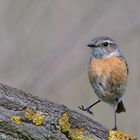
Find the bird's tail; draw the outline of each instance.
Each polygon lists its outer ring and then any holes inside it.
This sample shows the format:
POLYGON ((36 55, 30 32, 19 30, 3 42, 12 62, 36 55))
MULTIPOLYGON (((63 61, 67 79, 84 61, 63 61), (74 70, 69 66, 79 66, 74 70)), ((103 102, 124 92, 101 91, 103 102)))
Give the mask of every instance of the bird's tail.
POLYGON ((120 101, 117 106, 116 112, 119 113, 127 111, 126 110, 124 106, 122 101, 120 101))

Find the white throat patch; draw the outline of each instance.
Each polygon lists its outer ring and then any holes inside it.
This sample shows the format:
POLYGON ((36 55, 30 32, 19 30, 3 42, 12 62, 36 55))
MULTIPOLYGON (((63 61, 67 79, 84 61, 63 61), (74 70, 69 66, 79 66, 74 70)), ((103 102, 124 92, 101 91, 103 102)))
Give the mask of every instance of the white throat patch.
POLYGON ((117 51, 113 51, 115 52, 111 52, 108 56, 107 54, 106 58, 109 58, 113 56, 119 56, 119 52, 117 51))

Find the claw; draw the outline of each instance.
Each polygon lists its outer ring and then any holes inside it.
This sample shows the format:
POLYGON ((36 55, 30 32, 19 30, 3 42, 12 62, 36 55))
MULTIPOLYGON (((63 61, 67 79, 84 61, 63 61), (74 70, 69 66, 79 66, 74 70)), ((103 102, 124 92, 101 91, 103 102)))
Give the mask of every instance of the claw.
POLYGON ((111 130, 116 131, 117 131, 117 127, 115 127, 111 130))
POLYGON ((83 105, 81 106, 78 107, 78 108, 84 111, 85 111, 90 114, 93 115, 93 113, 88 106, 86 109, 83 105))
POLYGON ((83 105, 82 106, 78 106, 78 108, 84 111, 85 111, 85 109, 83 105))

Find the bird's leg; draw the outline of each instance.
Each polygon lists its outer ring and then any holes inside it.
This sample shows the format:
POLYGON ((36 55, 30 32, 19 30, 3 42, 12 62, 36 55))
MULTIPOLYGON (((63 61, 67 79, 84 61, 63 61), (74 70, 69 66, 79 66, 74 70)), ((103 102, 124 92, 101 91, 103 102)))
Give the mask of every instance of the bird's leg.
POLYGON ((113 107, 114 111, 114 128, 111 130, 117 131, 117 120, 116 115, 116 111, 115 107, 113 107))
POLYGON ((88 113, 93 115, 93 113, 90 109, 95 105, 101 101, 99 99, 98 101, 94 103, 88 107, 86 109, 82 104, 81 108, 79 105, 79 109, 80 109, 84 111, 88 112, 88 113))

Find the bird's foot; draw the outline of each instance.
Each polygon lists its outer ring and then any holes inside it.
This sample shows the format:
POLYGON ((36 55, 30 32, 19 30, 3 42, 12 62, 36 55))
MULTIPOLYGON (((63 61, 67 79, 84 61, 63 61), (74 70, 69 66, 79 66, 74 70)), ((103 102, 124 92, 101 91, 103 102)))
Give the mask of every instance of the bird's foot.
POLYGON ((116 131, 117 131, 117 127, 115 127, 111 130, 116 131))
POLYGON ((84 111, 85 111, 90 114, 93 115, 93 113, 90 109, 90 107, 85 108, 83 105, 81 106, 78 107, 78 108, 84 111))

